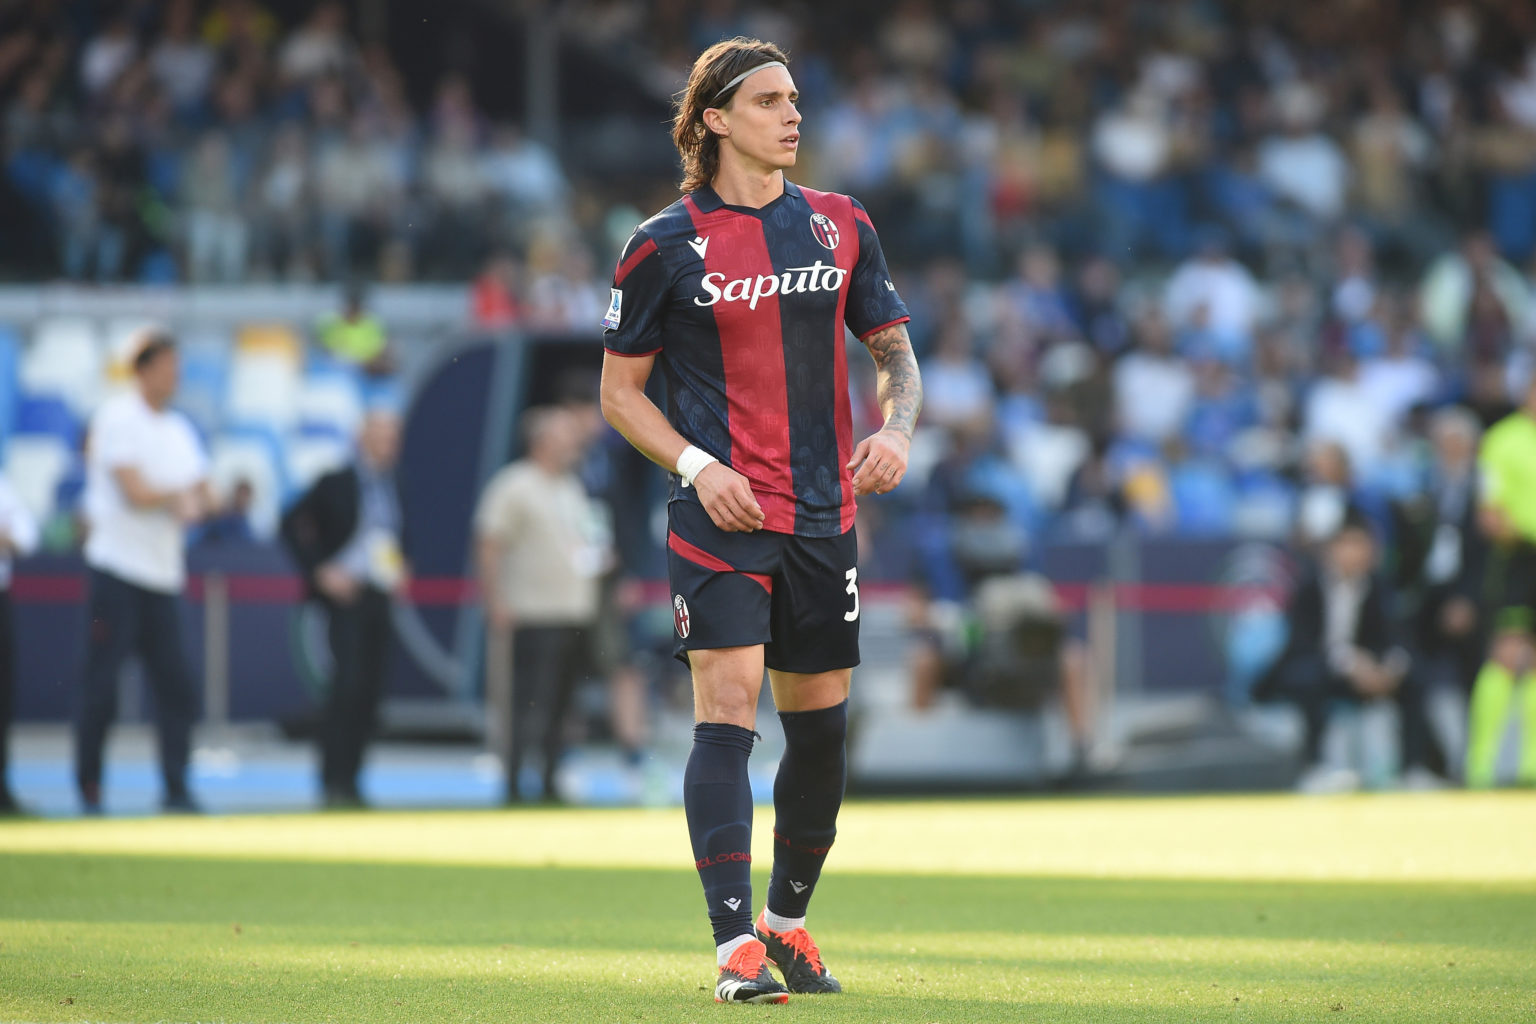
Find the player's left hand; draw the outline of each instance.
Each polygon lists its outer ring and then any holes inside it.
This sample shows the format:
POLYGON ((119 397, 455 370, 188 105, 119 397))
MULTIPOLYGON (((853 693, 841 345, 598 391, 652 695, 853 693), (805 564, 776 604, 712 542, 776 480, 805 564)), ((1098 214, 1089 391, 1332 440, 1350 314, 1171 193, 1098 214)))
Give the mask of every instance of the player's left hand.
POLYGON ((897 430, 883 429, 859 442, 847 467, 854 472, 852 483, 856 495, 863 496, 872 493, 887 493, 900 483, 906 472, 911 440, 897 430))

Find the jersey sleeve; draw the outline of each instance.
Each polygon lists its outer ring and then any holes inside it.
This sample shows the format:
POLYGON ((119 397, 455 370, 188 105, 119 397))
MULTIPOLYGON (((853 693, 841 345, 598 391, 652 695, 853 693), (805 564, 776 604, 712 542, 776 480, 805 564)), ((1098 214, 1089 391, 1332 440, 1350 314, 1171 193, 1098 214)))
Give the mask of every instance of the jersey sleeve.
POLYGON ((616 267, 608 308, 603 320, 605 350, 621 356, 641 356, 654 354, 662 349, 662 323, 669 283, 663 260, 655 241, 638 228, 626 244, 616 267))
POLYGON ((894 286, 874 226, 863 206, 856 200, 852 200, 859 241, 859 255, 851 277, 845 315, 846 324, 860 340, 880 329, 909 320, 910 314, 894 286))

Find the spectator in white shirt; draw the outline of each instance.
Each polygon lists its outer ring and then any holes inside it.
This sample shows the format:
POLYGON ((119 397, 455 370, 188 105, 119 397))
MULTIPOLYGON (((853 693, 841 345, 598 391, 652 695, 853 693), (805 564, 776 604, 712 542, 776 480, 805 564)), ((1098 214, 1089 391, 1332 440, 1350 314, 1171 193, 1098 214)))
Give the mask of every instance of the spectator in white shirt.
POLYGON ((1326 440, 1338 443, 1348 455, 1351 465, 1368 474, 1371 467, 1379 465, 1394 438, 1395 428, 1393 411, 1382 404, 1381 395, 1368 390, 1362 381, 1358 365, 1352 354, 1344 352, 1333 356, 1325 366, 1325 373, 1312 387, 1303 410, 1302 438, 1309 443, 1326 440))
POLYGON ((1169 281, 1165 299, 1167 315, 1176 331, 1198 328, 1213 332, 1222 340, 1246 346, 1259 311, 1260 290, 1246 267, 1229 255, 1225 235, 1215 228, 1204 232, 1197 254, 1179 266, 1169 281))
POLYGON ((13 616, 10 598, 13 557, 29 555, 36 548, 39 538, 38 524, 6 479, 0 476, 0 818, 20 811, 8 786, 8 735, 13 706, 14 680, 14 643, 13 616))
POLYGON ((75 714, 76 774, 84 811, 100 814, 103 747, 115 712, 119 672, 126 658, 137 653, 155 694, 165 811, 197 812, 185 780, 192 727, 199 697, 182 645, 179 596, 185 585, 185 527, 203 517, 212 506, 205 453, 191 423, 168 405, 178 384, 179 364, 174 339, 164 331, 148 330, 134 338, 131 361, 136 387, 105 402, 91 418, 84 505, 90 529, 84 553, 89 572, 90 623, 86 663, 75 714))
POLYGON ((1443 388, 1440 373, 1432 361, 1420 354, 1421 337, 1415 328, 1410 315, 1399 303, 1390 303, 1384 316, 1386 332, 1385 351, 1363 361, 1360 368, 1360 388, 1372 405, 1383 410, 1395 426, 1400 427, 1411 408, 1433 400, 1443 388))
POLYGON ((1350 164, 1339 145, 1316 126, 1324 112, 1322 99, 1316 90, 1304 84, 1295 84, 1281 91, 1275 104, 1284 133, 1270 135, 1259 144, 1258 169, 1261 179, 1276 193, 1319 222, 1332 223, 1342 214, 1350 182, 1350 164))
POLYGON ((1149 309, 1139 317, 1135 326, 1136 349, 1116 363, 1113 375, 1116 415, 1121 432, 1134 439, 1160 443, 1174 436, 1181 430, 1193 404, 1196 388, 1195 376, 1188 362, 1174 354, 1169 325, 1155 309, 1149 309))

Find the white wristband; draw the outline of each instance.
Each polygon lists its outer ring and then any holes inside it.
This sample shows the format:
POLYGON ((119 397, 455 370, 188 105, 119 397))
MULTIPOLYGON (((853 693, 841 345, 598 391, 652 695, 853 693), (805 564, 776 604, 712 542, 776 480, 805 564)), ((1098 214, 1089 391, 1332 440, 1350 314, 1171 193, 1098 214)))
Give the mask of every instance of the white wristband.
POLYGON ((718 459, 694 445, 689 444, 677 459, 676 470, 685 487, 692 486, 694 479, 707 466, 718 461, 718 459))

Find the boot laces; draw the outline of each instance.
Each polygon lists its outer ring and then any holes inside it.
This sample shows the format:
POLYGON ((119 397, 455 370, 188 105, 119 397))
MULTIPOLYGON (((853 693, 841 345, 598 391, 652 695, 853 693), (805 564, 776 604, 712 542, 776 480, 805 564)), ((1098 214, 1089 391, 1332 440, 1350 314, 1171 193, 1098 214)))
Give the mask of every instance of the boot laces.
POLYGON ((806 930, 802 927, 786 932, 775 933, 796 955, 806 960, 809 966, 819 975, 825 971, 817 946, 806 930))
POLYGON ((760 941, 752 940, 741 944, 731 954, 722 970, 749 979, 756 978, 765 967, 765 947, 760 941))

